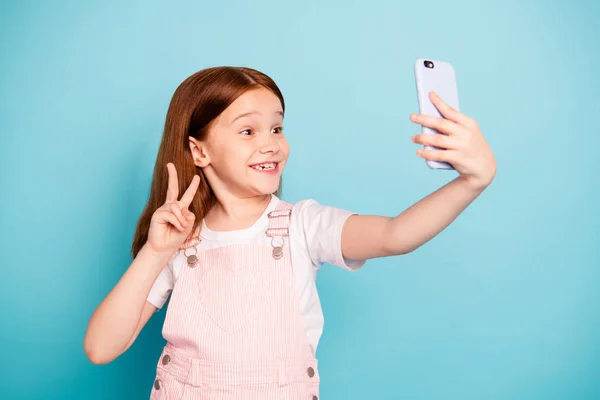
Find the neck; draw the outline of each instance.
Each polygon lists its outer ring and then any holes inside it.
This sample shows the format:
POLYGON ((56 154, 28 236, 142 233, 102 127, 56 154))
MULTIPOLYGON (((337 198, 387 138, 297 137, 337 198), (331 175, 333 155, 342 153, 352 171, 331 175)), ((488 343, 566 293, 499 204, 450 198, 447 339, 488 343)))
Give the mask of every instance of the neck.
POLYGON ((217 197, 217 201, 207 214, 205 218, 205 224, 209 229, 217 231, 238 230, 247 228, 254 224, 267 207, 271 199, 271 194, 255 196, 247 198, 239 198, 230 194, 225 196, 221 195, 217 197))

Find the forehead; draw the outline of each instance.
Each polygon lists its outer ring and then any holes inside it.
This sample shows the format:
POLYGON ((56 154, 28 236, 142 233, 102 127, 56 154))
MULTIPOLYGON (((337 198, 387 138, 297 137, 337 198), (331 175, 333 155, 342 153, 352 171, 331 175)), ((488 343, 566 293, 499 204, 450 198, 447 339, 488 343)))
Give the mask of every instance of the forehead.
POLYGON ((254 113, 258 116, 272 118, 276 113, 283 112, 281 103, 278 97, 268 89, 262 88, 261 88, 248 91, 239 96, 228 108, 223 111, 219 117, 219 123, 228 125, 232 123, 233 120, 241 115, 248 113, 254 113))

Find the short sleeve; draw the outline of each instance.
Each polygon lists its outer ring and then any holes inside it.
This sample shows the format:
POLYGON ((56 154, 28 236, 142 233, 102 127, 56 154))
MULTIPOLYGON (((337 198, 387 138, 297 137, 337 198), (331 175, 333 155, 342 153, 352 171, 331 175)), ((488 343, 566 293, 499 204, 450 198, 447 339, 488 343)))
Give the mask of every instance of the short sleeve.
POLYGON ((163 269, 155 281, 146 300, 158 309, 161 309, 165 303, 173 289, 175 281, 173 266, 174 256, 163 269))
POLYGON ((354 214, 347 210, 329 206, 322 205, 313 200, 302 200, 294 205, 292 212, 292 219, 291 223, 298 227, 297 231, 303 238, 306 242, 306 246, 312 260, 315 265, 319 266, 324 263, 327 263, 351 271, 356 271, 365 264, 365 260, 350 260, 343 257, 342 251, 341 240, 342 230, 347 218, 354 214))

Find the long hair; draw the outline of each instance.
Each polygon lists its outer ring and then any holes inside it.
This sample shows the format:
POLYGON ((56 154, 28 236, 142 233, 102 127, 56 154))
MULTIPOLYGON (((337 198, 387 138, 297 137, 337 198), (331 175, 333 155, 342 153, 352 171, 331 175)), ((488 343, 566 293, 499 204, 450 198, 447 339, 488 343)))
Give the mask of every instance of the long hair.
POLYGON ((194 233, 211 207, 216 203, 216 198, 201 169, 194 164, 189 144, 189 136, 199 140, 205 140, 212 122, 234 101, 245 92, 258 88, 266 88, 275 94, 280 100, 284 111, 285 107, 283 95, 274 81, 265 74, 251 68, 241 67, 222 66, 204 69, 192 75, 183 81, 174 92, 168 109, 162 138, 155 163, 148 202, 137 223, 132 245, 131 252, 134 258, 146 242, 153 213, 165 203, 168 185, 168 176, 167 163, 171 162, 175 165, 178 176, 180 198, 190 184, 195 173, 200 176, 200 185, 189 207, 196 217, 192 231, 194 233))

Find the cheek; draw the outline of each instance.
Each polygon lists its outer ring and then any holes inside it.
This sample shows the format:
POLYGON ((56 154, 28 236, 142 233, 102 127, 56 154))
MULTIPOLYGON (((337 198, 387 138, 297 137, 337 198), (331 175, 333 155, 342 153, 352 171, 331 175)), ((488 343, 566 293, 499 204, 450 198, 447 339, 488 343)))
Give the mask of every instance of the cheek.
POLYGON ((289 155, 290 149, 289 144, 285 138, 282 138, 279 144, 280 148, 280 150, 286 157, 289 155))
POLYGON ((229 170, 239 168, 241 164, 246 165, 247 161, 254 151, 254 149, 247 143, 242 142, 236 143, 222 141, 219 145, 214 147, 212 158, 213 162, 229 170))

